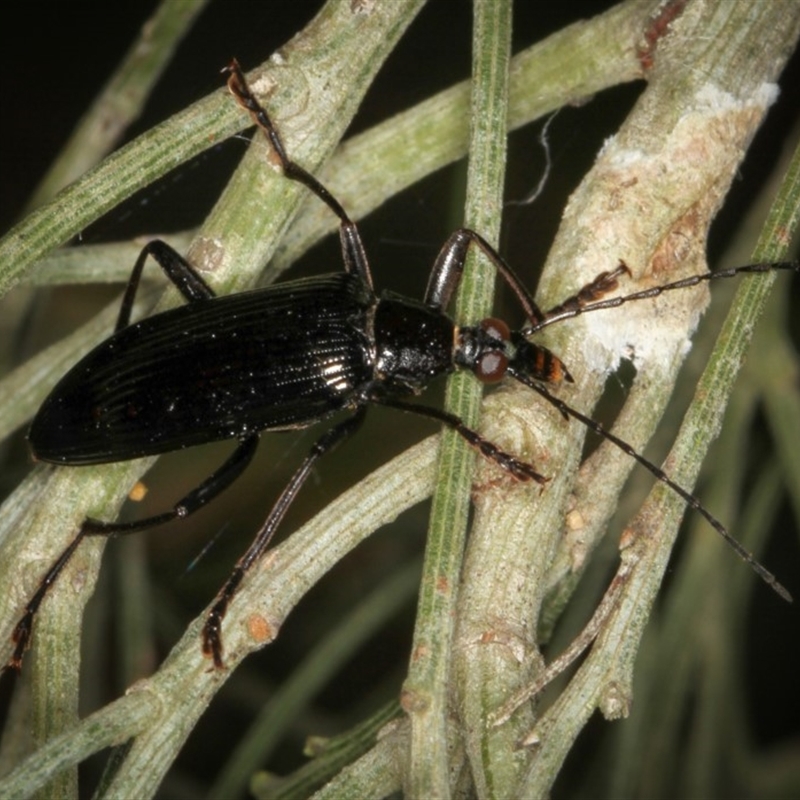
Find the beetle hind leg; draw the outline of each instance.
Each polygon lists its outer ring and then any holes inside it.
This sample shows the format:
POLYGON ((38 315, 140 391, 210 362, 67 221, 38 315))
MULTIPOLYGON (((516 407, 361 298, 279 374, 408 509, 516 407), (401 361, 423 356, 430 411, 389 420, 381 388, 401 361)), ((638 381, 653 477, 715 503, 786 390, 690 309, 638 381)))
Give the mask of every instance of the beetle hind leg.
POLYGON ((249 86, 238 62, 235 58, 223 71, 228 74, 228 88, 238 104, 249 113, 253 121, 265 135, 279 160, 285 177, 302 184, 330 208, 340 221, 340 239, 345 267, 347 271, 359 275, 372 290, 373 284, 367 257, 357 226, 334 195, 314 176, 298 164, 289 156, 278 131, 267 112, 256 98, 249 86))
POLYGON ((92 536, 110 537, 142 531, 194 513, 218 495, 238 478, 250 463, 257 447, 259 436, 254 434, 241 442, 233 453, 211 476, 176 503, 171 510, 142 519, 129 522, 105 522, 89 518, 85 519, 76 535, 52 565, 27 603, 22 616, 12 632, 14 650, 4 669, 20 670, 24 654, 30 643, 35 616, 45 598, 83 539, 92 536))

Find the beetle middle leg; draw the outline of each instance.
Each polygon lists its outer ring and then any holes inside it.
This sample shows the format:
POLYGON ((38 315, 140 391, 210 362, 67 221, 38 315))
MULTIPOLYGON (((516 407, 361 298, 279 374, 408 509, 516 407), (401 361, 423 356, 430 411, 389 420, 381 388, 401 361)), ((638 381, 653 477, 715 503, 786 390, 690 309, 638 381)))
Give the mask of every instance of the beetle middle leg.
POLYGON ((247 571, 262 556, 291 504, 309 476, 314 465, 322 456, 331 451, 360 428, 366 415, 366 408, 363 404, 356 411, 354 415, 340 422, 318 439, 281 493, 251 545, 235 566, 231 575, 217 595, 203 627, 203 652, 212 657, 215 668, 224 668, 221 629, 222 620, 247 571))
POLYGON ((136 260, 121 303, 120 311, 115 327, 115 333, 128 326, 136 293, 138 289, 144 265, 148 256, 152 257, 162 269, 170 281, 181 293, 188 303, 215 297, 215 293, 191 264, 169 245, 161 240, 155 239, 145 245, 136 260))

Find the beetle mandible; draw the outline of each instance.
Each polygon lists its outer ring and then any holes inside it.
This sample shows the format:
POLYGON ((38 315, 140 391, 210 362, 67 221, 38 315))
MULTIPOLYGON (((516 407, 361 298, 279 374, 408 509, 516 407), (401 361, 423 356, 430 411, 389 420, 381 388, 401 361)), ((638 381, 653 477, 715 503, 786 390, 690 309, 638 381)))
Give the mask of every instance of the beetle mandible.
POLYGON ((344 271, 219 298, 182 255, 158 239, 146 244, 136 261, 120 309, 114 334, 88 354, 61 379, 35 415, 28 437, 35 459, 62 465, 102 464, 156 454, 219 440, 238 439, 237 449, 216 471, 164 513, 131 522, 106 522, 88 518, 45 575, 13 631, 14 651, 7 666, 18 670, 31 638, 35 612, 84 537, 132 533, 192 514, 216 497, 242 474, 254 455, 261 432, 307 427, 342 411, 352 412, 320 436, 272 507, 260 531, 216 597, 202 631, 202 649, 218 669, 223 667, 222 619, 245 574, 264 553, 287 510, 308 477, 316 461, 358 430, 371 403, 427 416, 452 428, 480 453, 520 481, 547 482, 533 466, 500 449, 449 412, 408 402, 435 378, 465 368, 485 383, 496 383, 508 375, 536 391, 565 416, 576 418, 636 459, 701 513, 767 583, 787 599, 789 594, 694 497, 620 439, 551 394, 546 387, 573 380, 558 356, 528 338, 556 321, 738 273, 799 268, 797 264, 759 264, 695 276, 628 295, 605 298, 629 271, 624 264, 600 275, 560 305, 543 312, 514 271, 479 233, 463 227, 452 234, 437 255, 422 302, 374 290, 367 258, 358 229, 335 197, 313 176, 289 158, 277 130, 249 88, 236 60, 226 68, 229 90, 269 140, 286 177, 306 185, 339 219, 344 271), (467 252, 472 245, 482 251, 517 297, 528 323, 521 330, 511 330, 503 321, 490 318, 471 326, 456 326, 446 312, 461 279, 467 252), (186 299, 186 305, 130 324, 133 302, 147 257, 153 257, 186 299))

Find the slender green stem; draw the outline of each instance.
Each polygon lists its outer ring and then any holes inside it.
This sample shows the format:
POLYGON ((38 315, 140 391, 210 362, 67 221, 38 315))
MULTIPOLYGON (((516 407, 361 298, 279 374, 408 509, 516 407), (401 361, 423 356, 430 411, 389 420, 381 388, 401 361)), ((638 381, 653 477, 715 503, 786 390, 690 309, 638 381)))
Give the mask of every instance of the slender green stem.
MULTIPOLYGON (((521 794, 535 796, 548 791, 575 738, 596 706, 611 718, 626 715, 631 699, 631 677, 642 632, 657 594, 685 506, 681 500, 659 483, 635 519, 628 526, 622 564, 612 586, 622 587, 591 653, 568 686, 537 723, 528 740, 540 744, 533 757, 526 780, 520 788, 521 794)), ((708 446, 718 432, 726 399, 772 277, 742 280, 740 298, 719 336, 719 347, 699 383, 697 393, 666 464, 671 475, 682 485, 691 487, 708 446)), ((778 35, 793 43, 800 28, 800 13, 795 14, 790 26, 779 28, 771 14, 778 9, 764 7, 755 15, 749 2, 702 10, 690 20, 701 30, 712 31, 716 26, 745 25, 750 34, 739 33, 740 38, 770 39, 778 35)), ((778 260, 785 252, 787 233, 797 221, 798 192, 796 166, 792 166, 765 229, 763 243, 753 255, 753 261, 778 260)), ((769 80, 779 65, 770 55, 765 55, 760 71, 754 67, 748 76, 750 93, 741 98, 741 107, 749 112, 737 117, 744 127, 728 129, 734 143, 739 136, 747 142, 765 110, 764 99, 759 93, 760 81, 769 80)), ((727 54, 722 47, 710 53, 703 47, 704 54, 712 59, 709 69, 722 85, 746 91, 735 52, 727 54)), ((692 87, 698 60, 688 57, 694 66, 682 78, 678 72, 667 77, 665 84, 654 80, 642 100, 642 109, 652 125, 652 102, 662 107, 667 98, 658 99, 661 91, 674 95, 668 84, 673 80, 685 89, 692 87)), ((693 112, 699 124, 705 117, 716 125, 720 108, 708 108, 703 98, 708 86, 693 85, 700 94, 693 112)), ((721 142, 718 157, 731 158, 727 180, 731 178, 740 154, 736 144, 727 157, 721 142)), ((685 106, 664 112, 680 121, 675 134, 679 134, 688 118, 685 106)), ((722 190, 719 171, 714 171, 707 191, 722 190)), ((626 126, 627 135, 637 134, 636 110, 626 126)), ((683 64, 687 60, 686 39, 679 58, 683 64)), ((765 45, 765 53, 771 53, 772 44, 765 45)), ((682 104, 692 97, 683 94, 682 104)), ((678 199, 672 193, 671 204, 678 199)))
MULTIPOLYGON (((450 692, 452 645, 475 454, 451 431, 444 432, 440 448, 440 471, 446 478, 434 494, 410 669, 403 691, 403 703, 411 719, 411 768, 406 791, 412 797, 443 798, 450 795, 446 726, 450 692)), ((511 3, 479 0, 474 4, 472 106, 465 225, 481 232, 490 241, 498 241, 504 179, 508 97, 508 68, 510 56, 511 3)), ((494 278, 492 264, 480 264, 473 256, 467 262, 456 306, 456 319, 481 319, 490 311, 494 278)), ((468 376, 460 373, 449 380, 444 406, 472 426, 477 422, 482 389, 468 376)))

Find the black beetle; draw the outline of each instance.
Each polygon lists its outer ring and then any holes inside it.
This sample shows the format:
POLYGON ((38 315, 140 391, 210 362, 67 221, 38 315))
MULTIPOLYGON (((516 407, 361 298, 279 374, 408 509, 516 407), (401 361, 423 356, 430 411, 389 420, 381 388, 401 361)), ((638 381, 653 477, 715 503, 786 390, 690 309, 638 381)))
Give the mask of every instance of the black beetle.
POLYGON ((544 385, 573 380, 560 360, 547 349, 528 340, 529 335, 558 320, 737 273, 798 268, 796 264, 762 264, 693 277, 621 297, 599 299, 618 287, 618 278, 629 272, 625 266, 603 273, 574 296, 547 312, 541 311, 524 285, 491 245, 476 232, 463 228, 452 234, 436 258, 422 303, 387 293, 376 295, 358 229, 326 187, 288 157, 275 127, 249 89, 236 61, 227 68, 229 89, 269 139, 287 177, 303 183, 338 216, 345 271, 219 298, 182 256, 160 240, 146 245, 135 263, 113 335, 87 355, 61 379, 38 412, 29 431, 29 444, 37 460, 67 465, 102 464, 235 437, 240 444, 224 464, 167 512, 138 521, 117 523, 86 519, 73 540, 46 574, 13 632, 15 648, 8 666, 18 670, 30 639, 35 612, 84 536, 107 536, 141 530, 193 513, 234 482, 252 460, 261 432, 305 427, 341 411, 353 412, 319 438, 275 503, 259 533, 219 593, 203 628, 203 651, 222 667, 221 620, 246 571, 260 558, 316 460, 358 429, 369 405, 376 403, 427 416, 450 426, 481 453, 520 480, 547 481, 532 466, 499 449, 450 413, 408 402, 403 397, 420 393, 433 379, 459 368, 469 369, 484 383, 498 382, 508 374, 538 392, 566 417, 573 416, 623 449, 700 511, 770 585, 787 598, 786 590, 694 498, 624 442, 550 394, 544 385), (480 248, 517 296, 529 324, 513 332, 501 320, 487 319, 474 326, 456 326, 445 311, 460 281, 469 246, 480 248), (129 325, 134 297, 147 256, 154 258, 188 301, 185 305, 129 325))

